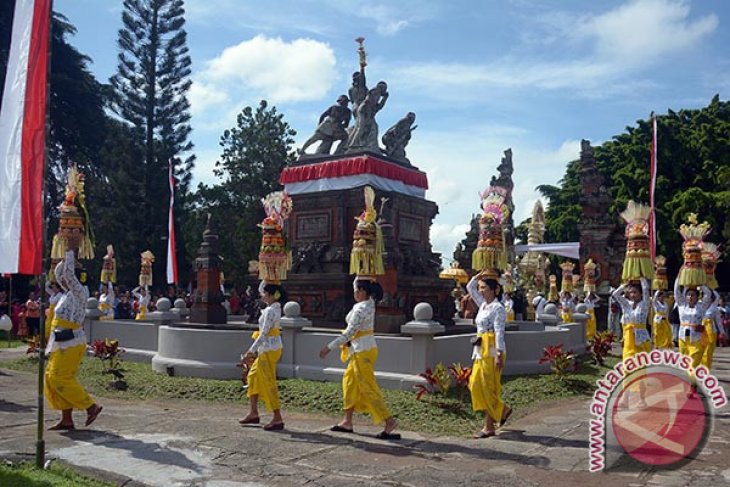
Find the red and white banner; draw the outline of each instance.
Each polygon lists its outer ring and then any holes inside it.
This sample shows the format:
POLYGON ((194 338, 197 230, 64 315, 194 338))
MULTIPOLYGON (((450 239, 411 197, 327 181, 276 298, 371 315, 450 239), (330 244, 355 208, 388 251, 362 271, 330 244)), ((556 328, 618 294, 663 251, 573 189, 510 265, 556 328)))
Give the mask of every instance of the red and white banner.
POLYGON ((279 181, 289 194, 298 194, 322 191, 347 189, 367 185, 386 191, 396 192, 424 198, 428 184, 427 177, 425 173, 418 170, 405 167, 367 155, 363 156, 350 157, 322 162, 288 167, 282 171, 279 181))
POLYGON ((170 159, 169 168, 169 176, 170 198, 169 209, 168 232, 167 266, 167 280, 168 284, 178 284, 178 273, 175 249, 176 249, 174 218, 174 191, 175 181, 173 171, 173 161, 170 159))
POLYGON ((40 274, 43 250, 43 184, 45 149, 45 123, 47 98, 47 79, 51 0, 16 0, 9 55, 0 116, 0 272, 30 274, 40 274))
POLYGON ((657 124, 656 117, 652 112, 652 138, 651 145, 650 168, 650 191, 649 195, 650 199, 649 232, 651 255, 652 261, 654 261, 656 254, 656 224, 655 201, 655 191, 657 172, 657 124))

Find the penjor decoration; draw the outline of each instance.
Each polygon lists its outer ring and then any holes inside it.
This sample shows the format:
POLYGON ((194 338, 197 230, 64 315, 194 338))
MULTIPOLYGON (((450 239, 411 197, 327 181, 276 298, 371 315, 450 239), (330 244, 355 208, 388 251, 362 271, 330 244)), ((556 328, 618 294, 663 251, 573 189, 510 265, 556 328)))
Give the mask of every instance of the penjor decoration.
POLYGON ((678 280, 680 285, 686 287, 694 288, 707 284, 707 277, 703 266, 702 257, 703 238, 709 233, 710 229, 709 223, 705 222, 698 224, 697 215, 692 212, 688 217, 689 225, 685 224, 681 225, 679 230, 684 240, 682 247, 684 260, 684 263, 679 273, 678 280))
POLYGON ((60 260, 64 258, 66 251, 71 250, 75 251, 78 259, 90 260, 94 258, 94 252, 93 235, 91 231, 90 222, 85 200, 84 181, 84 175, 73 166, 68 173, 64 200, 60 206, 59 227, 57 234, 53 237, 51 253, 51 259, 60 260))
MULTIPOLYGON (((381 227, 377 221, 377 213, 374 205, 375 193, 371 186, 364 187, 365 210, 356 218, 358 222, 354 232, 350 263, 350 274, 354 274, 360 277, 371 278, 385 273, 383 259, 384 245, 381 227)), ((381 213, 386 200, 382 198, 381 213)))
POLYGON ((645 278, 651 281, 653 278, 653 267, 651 256, 648 220, 651 210, 649 206, 630 200, 626 208, 620 215, 626 223, 625 235, 627 239, 627 245, 622 275, 622 280, 626 282, 639 280, 641 278, 645 278))
POLYGON ((590 292, 595 293, 596 291, 596 271, 597 265, 590 258, 584 265, 584 285, 583 289, 586 294, 590 292))
POLYGON ((293 208, 292 198, 284 191, 278 191, 268 194, 262 201, 266 215, 260 226, 262 230, 262 237, 259 255, 258 273, 260 279, 276 284, 287 278, 287 272, 291 267, 292 259, 290 250, 285 236, 283 232, 284 221, 288 218, 293 208))
POLYGON ((702 260, 703 266, 706 276, 707 283, 705 284, 712 289, 717 289, 718 283, 715 274, 716 267, 720 259, 721 253, 718 245, 708 242, 704 242, 702 246, 702 260))
POLYGON ((570 293, 573 291, 574 287, 573 271, 575 267, 575 263, 568 261, 566 261, 560 264, 562 271, 561 292, 566 292, 570 293))
POLYGON ((509 209, 506 203, 508 194, 506 189, 498 186, 490 186, 480 195, 483 214, 479 221, 480 232, 477 247, 472 255, 472 268, 479 271, 486 270, 495 271, 507 268, 507 255, 504 238, 503 224, 509 216, 509 209))
POLYGON ((107 247, 107 254, 103 258, 100 280, 102 283, 106 283, 110 282, 116 285, 117 279, 117 269, 115 255, 113 247, 110 243, 107 247))
POLYGON ((150 250, 146 250, 140 254, 141 260, 141 265, 139 279, 139 286, 146 289, 152 286, 152 265, 155 260, 155 256, 150 250))
POLYGON ((655 268, 654 277, 652 284, 652 289, 657 290, 664 291, 668 289, 668 278, 666 262, 666 257, 661 255, 657 255, 655 259, 654 268, 655 268))

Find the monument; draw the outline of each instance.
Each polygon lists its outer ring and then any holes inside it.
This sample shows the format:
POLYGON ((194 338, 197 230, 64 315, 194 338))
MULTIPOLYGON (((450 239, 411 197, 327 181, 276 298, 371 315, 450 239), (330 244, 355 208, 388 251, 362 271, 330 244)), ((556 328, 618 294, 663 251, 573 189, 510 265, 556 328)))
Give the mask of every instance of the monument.
POLYGON ((218 236, 213 226, 211 215, 208 213, 208 219, 203 235, 203 241, 198 251, 198 256, 195 261, 195 266, 197 277, 197 288, 194 294, 193 303, 189 315, 189 323, 194 323, 212 325, 227 323, 227 313, 222 304, 223 299, 220 288, 220 258, 218 254, 218 236))
POLYGON ((348 93, 351 110, 344 107, 342 95, 338 99, 338 109, 325 111, 315 132, 299 152, 299 160, 281 173, 280 182, 293 200, 293 211, 287 222, 286 229, 292 252, 292 267, 286 286, 291 298, 300 304, 302 315, 312 320, 315 326, 345 328, 345 313, 353 305, 352 277, 349 273, 349 259, 356 219, 362 209, 362 188, 368 184, 374 189, 383 231, 385 274, 379 280, 384 289, 384 298, 378 305, 376 332, 397 332, 411 316, 411 311, 418 302, 427 302, 433 307, 435 316, 444 323, 450 323, 454 302, 449 298, 450 286, 439 278, 440 256, 432 251, 428 231, 438 211, 437 204, 424 198, 428 184, 427 175, 412 164, 406 156, 406 148, 414 129, 415 113, 409 112, 383 135, 384 150, 379 146, 379 129, 375 116, 384 108, 389 95, 387 83, 380 80, 372 90, 367 88, 365 70, 367 63, 362 38, 358 38, 360 69, 353 74, 353 84, 348 93), (339 113, 337 130, 322 129, 333 112, 339 113), (355 126, 347 127, 343 121, 350 118, 343 109, 351 111, 355 126), (304 152, 317 140, 321 143, 312 153, 304 152), (334 153, 329 153, 338 140, 334 153), (349 135, 343 140, 343 131, 349 135))
MULTIPOLYGON (((607 209, 613 204, 613 199, 606 188, 603 177, 597 165, 590 142, 582 139, 580 158, 581 168, 580 177, 582 186, 580 200, 582 217, 578 227, 580 238, 580 261, 583 266, 590 258, 596 264, 595 277, 599 294, 607 294, 610 286, 617 287, 621 281, 621 275, 623 266, 624 250, 626 246, 623 227, 619 223, 618 215, 611 215, 607 209)), ((585 273, 582 266, 579 274, 585 273)))

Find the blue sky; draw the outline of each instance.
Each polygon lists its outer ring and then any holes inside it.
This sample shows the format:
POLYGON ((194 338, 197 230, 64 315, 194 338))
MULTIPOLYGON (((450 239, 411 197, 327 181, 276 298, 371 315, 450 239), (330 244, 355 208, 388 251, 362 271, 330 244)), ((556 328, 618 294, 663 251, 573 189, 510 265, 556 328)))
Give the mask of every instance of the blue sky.
MULTIPOLYGON (((220 153, 218 143, 222 131, 235 125, 236 114, 247 105, 256 106, 262 98, 275 105, 298 134, 298 146, 313 133, 320 113, 349 88, 351 72, 358 70, 355 37, 363 35, 368 56, 368 84, 387 80, 391 97, 377 118, 382 132, 409 111, 416 112, 419 127, 406 151, 412 163, 428 173, 430 186, 426 196, 440 206, 431 232, 434 249, 450 259, 455 243, 464 237, 471 215, 479 210, 478 192, 487 186, 505 149, 513 148, 516 222, 528 217, 538 195, 533 189, 540 184, 555 184, 562 176, 567 162, 578 157, 580 138, 599 144, 652 112, 704 107, 717 92, 725 100, 730 87, 729 29, 730 1, 639 0, 609 1, 561 0, 453 1, 417 0, 372 1, 329 0, 186 0, 187 26, 193 69, 193 87, 191 91, 193 139, 198 160, 193 180, 214 183, 212 168, 220 153)), ((93 59, 92 70, 105 83, 116 70, 116 36, 121 24, 122 0, 55 0, 54 9, 67 16, 79 31, 71 43, 93 59)))

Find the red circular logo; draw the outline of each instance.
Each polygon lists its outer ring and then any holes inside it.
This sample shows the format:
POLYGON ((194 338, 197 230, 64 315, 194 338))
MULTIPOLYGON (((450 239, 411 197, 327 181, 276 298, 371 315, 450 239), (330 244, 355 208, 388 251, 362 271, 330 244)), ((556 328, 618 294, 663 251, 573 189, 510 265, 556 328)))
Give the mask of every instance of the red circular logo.
POLYGON ((629 455, 640 462, 650 465, 670 465, 690 457, 705 437, 709 422, 707 418, 709 414, 701 397, 691 388, 687 378, 663 372, 651 372, 642 370, 626 378, 613 405, 612 414, 613 431, 618 442, 629 455))

